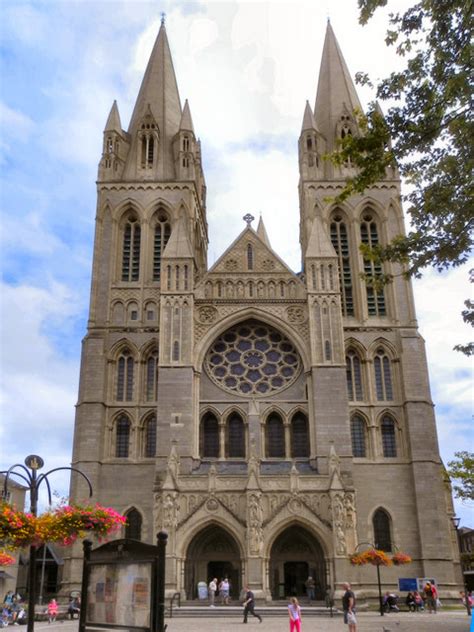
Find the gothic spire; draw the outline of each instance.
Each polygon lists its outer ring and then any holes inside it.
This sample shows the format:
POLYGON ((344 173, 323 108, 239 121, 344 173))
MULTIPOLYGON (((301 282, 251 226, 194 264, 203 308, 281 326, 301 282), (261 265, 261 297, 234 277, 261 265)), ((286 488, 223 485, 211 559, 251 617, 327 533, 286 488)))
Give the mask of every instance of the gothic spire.
POLYGON ((130 122, 128 132, 132 138, 132 151, 128 162, 126 175, 133 178, 137 157, 137 137, 145 119, 157 126, 157 138, 158 154, 156 162, 158 171, 153 175, 159 179, 174 179, 175 175, 172 142, 179 129, 182 114, 180 98, 165 26, 162 21, 143 79, 130 122))
POLYGON ((257 234, 264 243, 270 248, 271 248, 271 246, 265 226, 263 220, 262 216, 260 216, 258 225, 257 230, 257 234))
POLYGON ((316 100, 314 113, 317 126, 328 142, 328 150, 332 151, 334 144, 336 129, 343 113, 351 116, 355 108, 363 111, 347 66, 331 25, 328 20, 321 62, 316 100))
POLYGON ((179 127, 180 131, 190 131, 194 133, 193 123, 189 106, 188 100, 186 98, 183 110, 179 127))
POLYGON ((317 130, 317 128, 313 113, 310 105, 308 101, 306 103, 304 114, 301 131, 312 130, 317 130))
POLYGON ((319 258, 324 257, 330 257, 334 258, 337 256, 334 248, 325 230, 319 215, 315 215, 312 226, 309 240, 305 255, 307 257, 319 258))
POLYGON ((116 100, 114 101, 109 114, 104 131, 106 132, 115 131, 121 134, 122 129, 119 112, 116 100))

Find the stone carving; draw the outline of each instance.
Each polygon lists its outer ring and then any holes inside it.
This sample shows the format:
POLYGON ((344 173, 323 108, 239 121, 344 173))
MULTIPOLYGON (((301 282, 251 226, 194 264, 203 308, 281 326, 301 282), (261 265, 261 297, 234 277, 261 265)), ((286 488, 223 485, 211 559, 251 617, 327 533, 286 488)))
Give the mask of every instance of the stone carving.
POLYGON ((271 259, 264 259, 261 264, 262 269, 265 271, 269 271, 274 270, 275 266, 275 261, 271 259))
POLYGON ((295 497, 295 498, 291 499, 289 503, 288 504, 288 510, 293 514, 300 514, 302 509, 302 503, 299 499, 295 497))
POLYGON ((293 324, 297 324, 303 322, 305 319, 305 313, 303 308, 299 306, 292 306, 287 308, 287 317, 289 322, 293 324))
POLYGON ((172 529, 176 528, 178 520, 178 514, 179 508, 178 501, 177 497, 175 493, 169 493, 164 496, 163 502, 163 527, 166 529, 172 529))
POLYGON ((201 306, 198 311, 198 318, 201 323, 205 324, 209 324, 213 323, 216 319, 218 314, 216 309, 212 306, 201 306))
POLYGON ((261 493, 251 493, 248 497, 248 538, 249 550, 251 555, 260 555, 263 544, 263 531, 262 527, 263 513, 261 501, 261 493))
POLYGON ((211 497, 206 503, 206 509, 211 512, 217 511, 218 507, 219 509, 219 504, 217 500, 215 498, 211 497))
POLYGON ((346 529, 352 529, 355 525, 355 510, 354 495, 351 493, 346 493, 344 498, 345 518, 345 523, 346 529))
POLYGON ((229 271, 236 271, 238 268, 238 262, 234 259, 227 259, 224 264, 225 269, 229 271))
POLYGON ((343 495, 340 493, 335 493, 332 499, 333 525, 336 542, 336 555, 346 555, 346 543, 344 527, 345 523, 345 511, 343 503, 343 495))

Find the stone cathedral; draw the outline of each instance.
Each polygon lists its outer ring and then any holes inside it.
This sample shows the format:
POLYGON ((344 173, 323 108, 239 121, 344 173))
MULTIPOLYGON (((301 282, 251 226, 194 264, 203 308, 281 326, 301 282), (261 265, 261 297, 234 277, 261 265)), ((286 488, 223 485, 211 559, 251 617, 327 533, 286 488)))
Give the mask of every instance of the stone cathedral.
MULTIPOLYGON (((359 134, 353 111, 362 107, 330 23, 327 27, 314 110, 306 103, 299 140, 299 217, 302 271, 295 274, 272 248, 262 218, 255 229, 248 215, 244 228, 213 266, 207 267, 206 185, 200 143, 196 136, 188 101, 182 108, 165 26, 162 22, 126 132, 115 101, 106 123, 97 184, 98 197, 89 322, 83 348, 72 463, 90 476, 96 499, 128 515, 123 535, 154 544, 158 530, 168 531, 166 587, 169 595, 178 590, 184 599, 196 599, 198 582, 228 575, 235 600, 245 583, 267 602, 292 594, 303 595, 307 576, 315 578, 317 599, 349 580, 359 595, 375 596, 376 576, 373 567, 351 567, 348 556, 368 542, 387 552, 402 550, 414 558, 410 567, 384 569, 383 582, 394 589, 398 576, 435 578, 444 596, 454 594, 458 586, 456 542, 450 523, 451 499, 443 480, 423 339, 418 332, 411 284, 394 264, 384 269, 395 274, 394 282, 381 290, 366 285, 360 274, 380 271, 360 254, 359 244, 385 243, 404 231, 399 174, 394 170, 364 194, 337 206, 332 202, 352 169, 350 163, 336 168, 325 157, 346 134, 359 134)), ((66 590, 80 581, 81 553, 79 547, 66 563, 66 590)), ((82 480, 72 478, 71 498, 86 498, 82 480)))

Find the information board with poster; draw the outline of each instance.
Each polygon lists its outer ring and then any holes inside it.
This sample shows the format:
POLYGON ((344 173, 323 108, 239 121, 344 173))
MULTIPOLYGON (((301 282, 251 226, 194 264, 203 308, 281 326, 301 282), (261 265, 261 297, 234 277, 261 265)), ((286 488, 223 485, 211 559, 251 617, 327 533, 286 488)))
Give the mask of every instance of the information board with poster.
POLYGON ((165 565, 165 548, 168 535, 164 532, 159 532, 157 546, 149 545, 133 539, 121 539, 112 541, 92 550, 92 543, 86 540, 84 544, 84 564, 83 568, 82 601, 79 623, 79 632, 89 632, 89 630, 127 630, 135 632, 164 632, 166 628, 164 623, 165 565))
POLYGON ((398 578, 398 582, 399 592, 413 592, 417 590, 418 590, 417 578, 398 578))

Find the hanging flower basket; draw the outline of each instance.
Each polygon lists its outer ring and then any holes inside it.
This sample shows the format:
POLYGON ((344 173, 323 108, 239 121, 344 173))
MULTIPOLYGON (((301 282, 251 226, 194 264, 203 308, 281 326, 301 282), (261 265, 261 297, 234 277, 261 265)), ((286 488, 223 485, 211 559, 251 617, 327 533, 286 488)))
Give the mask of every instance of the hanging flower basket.
POLYGON ((393 564, 398 566, 408 564, 412 562, 412 558, 408 555, 399 551, 392 556, 392 560, 393 564))
POLYGON ((71 545, 79 538, 85 537, 87 534, 94 535, 100 539, 120 529, 126 522, 126 518, 111 508, 107 508, 100 505, 82 507, 77 505, 67 505, 45 513, 37 517, 18 511, 4 502, 0 507, 0 539, 8 548, 15 549, 31 545, 40 546, 47 542, 55 542, 65 546, 71 545))
POLYGON ((372 548, 358 554, 354 554, 350 557, 350 561, 352 565, 359 566, 370 564, 376 566, 389 566, 392 564, 392 560, 389 558, 385 552, 377 549, 372 548))
POLYGON ((5 552, 1 551, 0 552, 0 567, 4 566, 8 566, 14 564, 16 560, 15 559, 14 557, 5 552))

